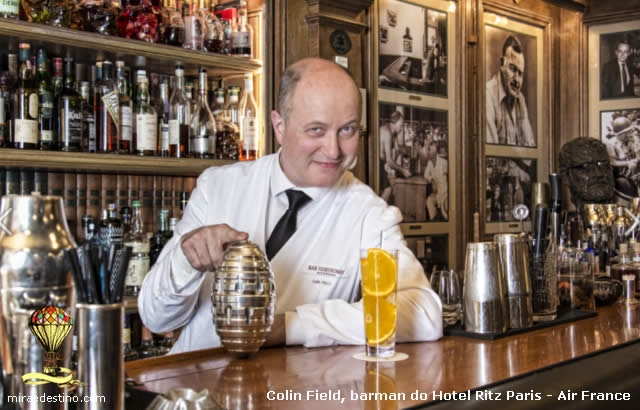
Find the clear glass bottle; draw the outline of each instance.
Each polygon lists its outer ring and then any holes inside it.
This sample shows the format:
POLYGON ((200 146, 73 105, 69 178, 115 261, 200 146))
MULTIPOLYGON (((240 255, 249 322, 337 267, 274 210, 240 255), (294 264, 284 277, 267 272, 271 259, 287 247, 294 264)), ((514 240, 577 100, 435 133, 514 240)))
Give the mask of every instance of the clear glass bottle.
POLYGON ((240 0, 240 5, 238 9, 238 23, 235 27, 232 33, 231 42, 232 49, 231 51, 232 55, 252 57, 253 28, 248 24, 247 9, 247 4, 246 0, 240 0))
POLYGON ((136 154, 143 156, 155 156, 158 142, 158 118, 155 108, 150 103, 150 99, 148 87, 148 81, 147 77, 139 78, 137 98, 136 99, 136 154))
POLYGON ((537 289, 532 298, 533 312, 533 321, 536 322, 550 321, 555 320, 557 316, 558 298, 558 287, 559 265, 560 253, 558 247, 557 231, 553 229, 547 248, 544 254, 544 275, 532 278, 536 283, 532 285, 532 289, 537 289))
POLYGON ((123 228, 121 219, 118 218, 116 210, 118 206, 114 203, 109 203, 106 211, 107 217, 102 219, 99 226, 98 238, 107 252, 110 248, 111 244, 118 244, 123 242, 123 228))
POLYGON ((87 152, 96 152, 97 148, 96 137, 96 127, 93 106, 90 97, 90 83, 86 81, 82 81, 80 88, 80 94, 83 101, 82 105, 83 121, 83 128, 82 151, 87 152))
POLYGON ((129 314, 125 314, 124 317, 123 340, 123 353, 125 361, 130 361, 139 359, 139 353, 133 349, 131 345, 131 319, 129 314))
POLYGON ((197 104, 193 114, 191 122, 189 146, 191 156, 195 158, 209 158, 215 155, 215 149, 216 127, 214 119, 207 102, 207 70, 201 67, 199 71, 198 96, 197 104))
MULTIPOLYGON (((210 53, 222 53, 224 46, 224 28, 218 17, 211 11, 215 5, 215 0, 211 0, 210 4, 208 17, 205 23, 206 29, 205 38, 203 42, 203 50, 210 53)), ((214 89, 211 86, 210 89, 214 89)))
POLYGON ((183 17, 185 28, 185 40, 183 46, 185 48, 195 50, 202 50, 204 35, 206 28, 203 19, 197 12, 196 0, 191 0, 190 4, 183 8, 183 17))
POLYGON ((163 20, 167 20, 163 30, 162 35, 164 44, 181 47, 183 46, 185 39, 185 27, 181 10, 178 10, 176 6, 176 0, 169 0, 164 2, 166 6, 163 12, 163 20))
POLYGON ((120 122, 119 117, 119 100, 117 88, 113 78, 113 64, 106 60, 102 62, 102 80, 98 82, 96 93, 96 123, 98 146, 98 152, 117 152, 119 147, 118 140, 119 136, 118 127, 120 122))
POLYGON ((0 2, 0 17, 11 19, 19 19, 20 1, 18 0, 8 0, 0 2))
POLYGON ((128 154, 132 152, 133 116, 133 104, 127 93, 128 89, 128 82, 124 72, 125 65, 124 61, 116 61, 116 83, 118 91, 119 107, 119 117, 120 121, 119 128, 119 152, 121 153, 128 154))
POLYGON ((240 104, 240 139, 239 160, 255 160, 258 154, 260 137, 260 128, 258 122, 258 110, 257 105, 253 96, 253 76, 250 72, 244 75, 244 88, 242 98, 240 104))
POLYGON ((82 16, 85 31, 98 33, 105 35, 117 35, 116 20, 120 12, 120 1, 102 0, 86 0, 78 6, 80 6, 79 12, 82 16))
POLYGON ((151 266, 153 266, 157 260, 163 248, 171 237, 171 232, 169 231, 168 210, 162 209, 159 213, 159 229, 153 236, 151 240, 150 259, 151 266))
POLYGON ((611 278, 617 280, 622 281, 622 276, 629 274, 637 275, 639 271, 633 263, 632 256, 628 248, 628 244, 624 243, 619 244, 618 257, 618 262, 611 266, 611 278))
POLYGON ((158 143, 157 152, 158 156, 165 157, 169 157, 169 126, 170 108, 168 90, 168 83, 164 81, 159 84, 159 98, 156 106, 156 110, 158 117, 158 143))
POLYGON ((21 149, 36 149, 38 145, 38 128, 39 106, 39 98, 33 75, 31 63, 31 46, 27 43, 19 43, 19 57, 20 63, 18 87, 16 93, 16 97, 14 111, 14 124, 13 147, 21 149))
POLYGON ((175 87, 171 96, 170 101, 169 128, 169 155, 172 157, 187 157, 189 129, 191 118, 191 105, 184 92, 184 70, 182 66, 178 65, 175 70, 175 87))
POLYGON ((47 54, 45 50, 39 49, 37 53, 37 65, 36 84, 38 85, 39 103, 39 148, 42 150, 57 150, 57 145, 55 128, 55 124, 54 107, 55 109, 53 88, 49 74, 47 54))
POLYGON ((65 78, 64 87, 58 98, 58 132, 61 151, 81 151, 83 121, 82 112, 82 99, 73 87, 74 81, 73 59, 69 58, 65 58, 65 78))
POLYGON ((123 237, 127 236, 131 232, 132 228, 132 212, 131 207, 127 206, 123 206, 120 210, 120 219, 122 220, 123 232, 123 237))
POLYGON ((150 261, 149 257, 150 245, 143 228, 142 218, 140 213, 141 203, 140 199, 132 201, 133 212, 131 233, 124 238, 124 244, 133 248, 129 263, 125 280, 125 296, 138 296, 142 282, 150 267, 150 261))

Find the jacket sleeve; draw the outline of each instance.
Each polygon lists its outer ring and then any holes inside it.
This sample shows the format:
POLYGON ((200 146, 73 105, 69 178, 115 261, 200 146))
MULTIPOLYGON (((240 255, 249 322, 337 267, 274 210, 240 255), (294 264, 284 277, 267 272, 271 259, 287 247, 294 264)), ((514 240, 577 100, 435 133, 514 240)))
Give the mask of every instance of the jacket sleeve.
MULTIPOLYGON (((361 244, 357 244, 357 248, 373 248, 380 247, 381 237, 384 249, 398 249, 397 333, 395 339, 399 342, 438 340, 442 335, 442 306, 439 298, 431 289, 421 265, 408 248, 398 225, 402 218, 399 209, 386 206, 374 206, 369 212, 363 223, 361 244)), ((318 304, 300 305, 295 312, 287 312, 285 319, 287 344, 302 344, 309 347, 343 344, 365 344, 362 299, 352 304, 342 300, 328 300, 318 304)))
POLYGON ((157 261, 145 277, 138 298, 138 307, 141 318, 145 326, 155 333, 161 333, 173 330, 185 325, 195 313, 201 284, 205 278, 205 274, 192 268, 182 251, 181 240, 183 235, 204 225, 206 212, 208 208, 207 189, 210 185, 212 171, 205 171, 198 179, 182 218, 176 225, 173 237, 164 247, 157 261))

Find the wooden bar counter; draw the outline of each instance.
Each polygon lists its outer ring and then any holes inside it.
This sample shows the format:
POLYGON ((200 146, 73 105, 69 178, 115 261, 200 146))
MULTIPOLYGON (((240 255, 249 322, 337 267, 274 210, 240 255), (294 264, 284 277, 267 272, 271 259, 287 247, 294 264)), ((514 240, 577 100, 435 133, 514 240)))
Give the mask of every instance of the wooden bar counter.
POLYGON ((409 354, 409 359, 393 363, 368 363, 354 359, 353 355, 363 351, 363 346, 344 346, 308 349, 303 347, 265 348, 246 360, 234 359, 221 348, 130 362, 126 364, 127 374, 139 384, 135 388, 161 393, 177 387, 187 387, 199 391, 206 388, 217 403, 226 408, 249 409, 324 409, 329 408, 352 409, 395 409, 415 406, 438 399, 432 393, 465 392, 485 386, 494 386, 500 383, 589 355, 603 357, 620 347, 640 341, 640 307, 617 304, 597 309, 599 316, 491 341, 457 337, 445 337, 436 342, 398 344, 395 350, 409 354), (376 401, 373 395, 368 396, 373 400, 362 400, 362 393, 386 393, 388 400, 376 401), (321 396, 322 392, 328 394, 324 401, 321 396))

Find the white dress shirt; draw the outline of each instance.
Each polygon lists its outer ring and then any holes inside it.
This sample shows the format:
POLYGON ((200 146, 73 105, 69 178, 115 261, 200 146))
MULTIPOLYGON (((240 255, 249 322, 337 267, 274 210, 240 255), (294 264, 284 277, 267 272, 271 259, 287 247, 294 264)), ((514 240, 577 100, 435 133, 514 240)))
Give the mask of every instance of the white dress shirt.
MULTIPOLYGON (((385 249, 399 249, 398 308, 397 341, 436 340, 442 336, 442 308, 439 298, 431 289, 420 264, 407 247, 398 225, 402 216, 397 208, 390 207, 369 188, 347 172, 332 188, 299 188, 313 199, 299 211, 297 230, 271 261, 276 283, 276 314, 285 313, 286 344, 303 344, 308 347, 338 344, 365 344, 364 324, 360 291, 360 271, 359 248, 380 247, 381 239, 385 249)), ((294 186, 281 171, 278 153, 253 161, 206 169, 199 178, 182 218, 176 226, 173 236, 144 280, 138 300, 138 307, 143 322, 152 332, 160 333, 183 327, 180 336, 170 353, 176 353, 220 346, 220 341, 215 331, 211 309, 211 292, 214 274, 198 272, 191 267, 181 249, 180 240, 183 235, 201 226, 225 223, 235 229, 249 234, 249 239, 264 251, 267 238, 288 206, 285 190, 294 186)))

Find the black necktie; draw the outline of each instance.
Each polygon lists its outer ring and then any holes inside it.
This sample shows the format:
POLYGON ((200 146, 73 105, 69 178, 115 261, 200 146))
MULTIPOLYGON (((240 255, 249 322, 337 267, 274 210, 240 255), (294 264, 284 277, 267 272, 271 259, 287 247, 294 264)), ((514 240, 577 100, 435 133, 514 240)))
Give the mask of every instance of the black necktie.
POLYGON ((296 230, 297 214, 298 212, 311 198, 303 192, 297 190, 289 189, 285 191, 289 202, 289 206, 287 210, 278 222, 267 242, 266 247, 267 257, 270 261, 288 240, 296 230))

